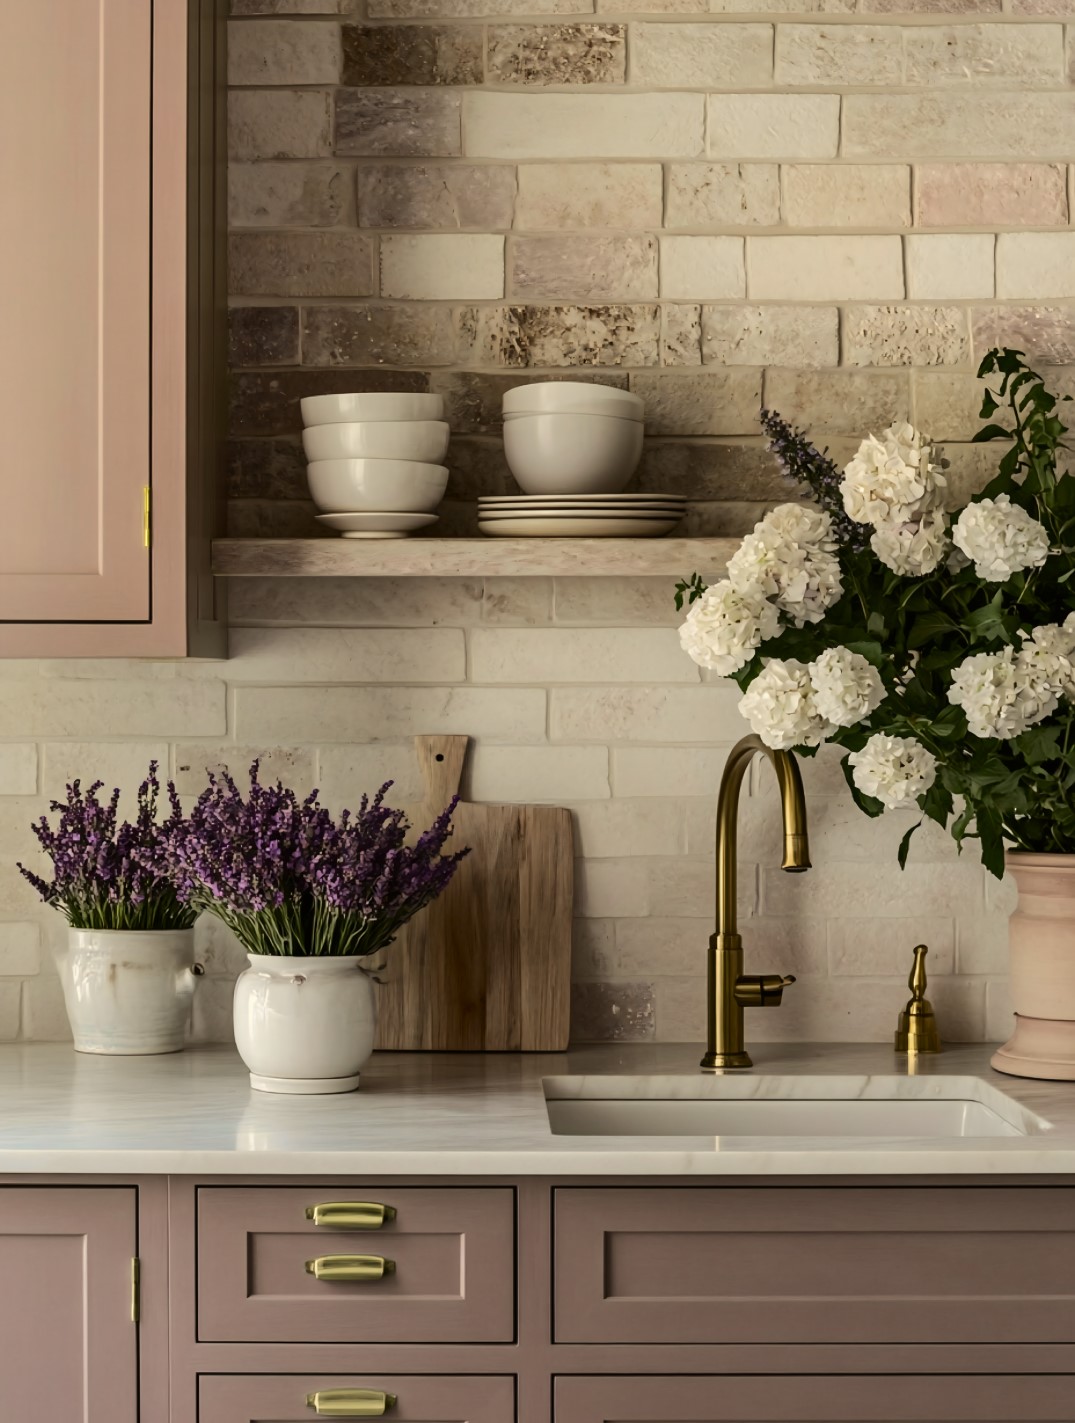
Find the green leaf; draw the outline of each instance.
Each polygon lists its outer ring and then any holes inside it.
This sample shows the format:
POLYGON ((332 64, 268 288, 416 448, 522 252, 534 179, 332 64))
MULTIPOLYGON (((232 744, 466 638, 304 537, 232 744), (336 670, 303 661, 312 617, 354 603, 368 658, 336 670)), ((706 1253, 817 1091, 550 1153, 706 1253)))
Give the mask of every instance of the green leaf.
POLYGON ((922 821, 918 821, 912 826, 907 831, 901 839, 898 849, 898 862, 901 870, 905 869, 911 840, 916 831, 920 828, 922 821))
POLYGON ((1036 766, 1056 758, 1060 754, 1058 742, 1062 732, 1060 726, 1035 726, 1013 739, 1012 745, 1023 757, 1029 766, 1036 766))
POLYGON ((866 814, 874 819, 884 813, 885 807, 880 800, 866 795, 860 791, 853 779, 853 771, 848 757, 844 757, 841 763, 844 776, 856 805, 866 814))
MULTIPOLYGON (((1013 437, 1014 432, 998 424, 990 424, 977 431, 972 438, 972 442, 977 443, 987 442, 997 439, 1009 439, 1013 437)), ((982 415, 988 414, 983 407, 982 415)), ((994 409, 998 408, 994 405, 994 409)))
POLYGON ((879 642, 874 641, 868 640, 864 641, 848 641, 845 645, 849 650, 862 656, 876 669, 886 664, 887 659, 879 642))

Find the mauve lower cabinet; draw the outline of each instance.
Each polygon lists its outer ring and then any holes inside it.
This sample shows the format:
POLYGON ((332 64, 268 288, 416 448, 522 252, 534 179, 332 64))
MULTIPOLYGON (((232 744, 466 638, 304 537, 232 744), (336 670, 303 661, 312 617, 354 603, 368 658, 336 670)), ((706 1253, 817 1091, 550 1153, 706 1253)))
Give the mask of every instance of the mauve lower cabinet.
POLYGON ((739 1180, 723 1183, 305 1178, 247 1178, 0 1182, 0 1423, 305 1423, 317 1417, 385 1417, 398 1423, 1022 1423, 1075 1423, 1075 1182, 1051 1177, 1047 1183, 739 1180), (130 1320, 131 1254, 140 1257, 140 1323, 130 1320))

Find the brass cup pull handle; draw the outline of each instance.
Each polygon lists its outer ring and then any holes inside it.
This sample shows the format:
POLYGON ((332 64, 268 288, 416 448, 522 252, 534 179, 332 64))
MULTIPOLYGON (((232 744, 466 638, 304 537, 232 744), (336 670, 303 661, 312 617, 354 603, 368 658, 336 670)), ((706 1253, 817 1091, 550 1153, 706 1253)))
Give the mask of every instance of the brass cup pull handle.
POLYGON ((308 1206, 305 1211, 306 1219, 316 1226, 340 1230, 376 1230, 396 1219, 397 1212, 393 1206, 370 1202, 327 1202, 308 1206))
POLYGON ((318 1257, 305 1262, 305 1271, 321 1281, 338 1282, 373 1282, 395 1272, 395 1262, 378 1255, 337 1254, 318 1257))
POLYGON ((318 1416, 332 1418, 364 1418, 381 1417, 397 1403, 397 1395, 369 1389, 333 1389, 317 1391, 306 1396, 306 1406, 314 1411, 318 1416))

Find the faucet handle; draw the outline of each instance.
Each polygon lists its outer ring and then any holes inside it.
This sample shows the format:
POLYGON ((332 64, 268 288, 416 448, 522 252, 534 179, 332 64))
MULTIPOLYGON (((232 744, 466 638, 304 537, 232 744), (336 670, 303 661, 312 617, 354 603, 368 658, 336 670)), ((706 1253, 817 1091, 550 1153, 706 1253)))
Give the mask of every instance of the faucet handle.
POLYGON ((734 990, 735 999, 744 1007, 778 1006, 781 1002, 784 988, 794 983, 796 978, 791 975, 785 976, 770 974, 768 975, 742 975, 737 979, 734 990))
POLYGON ((927 984, 925 961, 928 950, 926 945, 920 944, 914 950, 912 967, 908 981, 912 996, 899 1016, 894 1039, 895 1052, 911 1055, 918 1053, 934 1053, 942 1051, 939 1030, 932 1005, 925 996, 927 984))

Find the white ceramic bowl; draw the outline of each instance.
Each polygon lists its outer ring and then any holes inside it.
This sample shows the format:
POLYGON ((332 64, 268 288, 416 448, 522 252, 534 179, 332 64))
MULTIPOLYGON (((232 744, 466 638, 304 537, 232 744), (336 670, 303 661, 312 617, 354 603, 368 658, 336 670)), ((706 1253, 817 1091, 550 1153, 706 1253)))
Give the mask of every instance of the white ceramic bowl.
POLYGON ((444 399, 441 395, 399 392, 347 393, 305 397, 300 402, 303 424, 307 426, 362 421, 384 421, 388 422, 442 420, 444 415, 444 399))
POLYGON ((644 414, 644 403, 640 396, 602 384, 571 381, 551 381, 516 387, 509 390, 503 395, 502 408, 505 416, 521 413, 591 413, 617 416, 642 421, 644 414))
POLYGON ((307 472, 311 496, 318 510, 325 513, 405 512, 432 512, 443 498, 449 475, 447 467, 429 463, 375 459, 340 459, 313 462, 308 465, 307 472))
POLYGON ((351 458, 373 458, 439 463, 443 461, 447 451, 450 431, 448 423, 443 421, 367 421, 363 422, 328 424, 307 428, 303 433, 303 444, 308 461, 320 461, 351 458))
POLYGON ((641 456, 644 424, 638 420, 594 416, 574 413, 551 412, 507 421, 504 426, 504 443, 507 462, 520 488, 527 494, 567 494, 608 493, 621 492, 631 478, 641 456))

